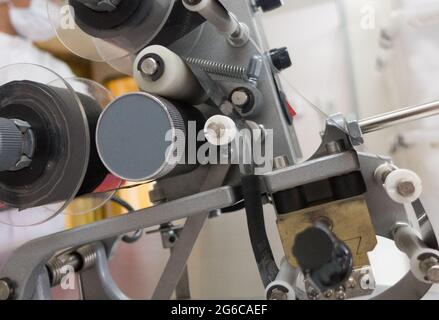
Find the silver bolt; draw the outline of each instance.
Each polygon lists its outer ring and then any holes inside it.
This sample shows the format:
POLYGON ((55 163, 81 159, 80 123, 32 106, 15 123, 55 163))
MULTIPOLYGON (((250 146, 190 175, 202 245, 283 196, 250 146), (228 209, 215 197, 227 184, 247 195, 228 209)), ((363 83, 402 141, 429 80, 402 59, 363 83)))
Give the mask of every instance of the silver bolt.
POLYGON ((354 278, 352 277, 350 277, 347 282, 346 284, 347 288, 352 289, 354 289, 356 285, 356 282, 354 278))
POLYGON ((334 290, 330 289, 324 292, 324 294, 325 298, 329 299, 330 298, 334 295, 334 290))
POLYGON ((403 181, 398 184, 397 189, 398 192, 401 196, 406 197, 412 196, 415 193, 416 189, 416 188, 413 182, 409 181, 403 181))
POLYGON ((347 297, 346 293, 344 289, 344 287, 343 289, 342 287, 338 289, 335 294, 335 298, 338 300, 345 300, 347 297))
POLYGON ((9 299, 11 295, 12 290, 9 284, 6 280, 0 280, 0 301, 3 301, 9 299))
POLYGON ((288 298, 288 296, 286 292, 278 288, 274 288, 276 289, 273 289, 270 295, 270 300, 287 300, 288 298))
POLYGON ((432 282, 433 283, 439 283, 439 263, 438 259, 434 257, 430 257, 422 261, 420 266, 421 270, 425 272, 427 280, 432 282))
POLYGON ((313 287, 309 287, 307 291, 308 291, 307 294, 309 299, 312 300, 318 300, 320 297, 320 293, 313 287))
POLYGON ((273 166, 274 170, 278 170, 280 169, 287 168, 289 165, 289 161, 287 156, 285 155, 281 155, 283 156, 279 156, 275 158, 274 158, 273 162, 273 166))
POLYGON ((374 289, 374 280, 373 282, 369 274, 365 274, 361 277, 360 282, 360 287, 364 290, 369 290, 374 289))
POLYGON ((246 106, 249 102, 250 101, 250 97, 248 94, 248 93, 243 90, 237 90, 233 92, 231 96, 231 101, 234 105, 238 107, 242 107, 246 106))
POLYGON ((342 150, 342 148, 340 144, 336 141, 330 141, 326 146, 326 148, 329 154, 337 154, 341 152, 342 150))
POLYGON ((142 73, 148 76, 152 76, 157 73, 159 66, 158 62, 154 59, 154 58, 150 57, 142 61, 141 68, 142 73))

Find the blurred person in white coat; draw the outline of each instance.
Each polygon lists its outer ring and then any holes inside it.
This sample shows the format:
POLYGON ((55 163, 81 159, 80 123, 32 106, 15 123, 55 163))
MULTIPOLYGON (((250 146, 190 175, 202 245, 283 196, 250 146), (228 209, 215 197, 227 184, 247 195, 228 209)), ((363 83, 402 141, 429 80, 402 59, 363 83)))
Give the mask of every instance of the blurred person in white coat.
MULTIPOLYGON (((29 63, 41 65, 52 70, 61 76, 66 78, 73 77, 74 75, 68 65, 49 54, 37 48, 33 43, 37 41, 45 41, 55 36, 47 15, 45 0, 0 0, 0 76, 5 83, 5 77, 13 77, 18 75, 7 75, 1 71, 1 68, 11 64, 22 63, 29 63)), ((48 222, 37 226, 22 228, 16 228, 0 224, 0 268, 5 262, 13 250, 22 244, 36 238, 62 230, 64 227, 64 220, 62 215, 48 222)), ((21 74, 17 76, 25 78, 30 76, 35 80, 36 74, 30 75, 21 74)), ((44 75, 42 75, 41 82, 44 82, 44 75)))

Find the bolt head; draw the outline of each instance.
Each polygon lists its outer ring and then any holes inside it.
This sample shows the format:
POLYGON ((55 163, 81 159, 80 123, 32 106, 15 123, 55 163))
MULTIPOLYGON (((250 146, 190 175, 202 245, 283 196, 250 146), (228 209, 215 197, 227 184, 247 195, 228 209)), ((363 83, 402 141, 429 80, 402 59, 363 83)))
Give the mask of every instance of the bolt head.
POLYGON ((3 301, 9 299, 11 295, 12 289, 9 284, 8 281, 4 280, 0 280, 0 301, 3 301))
POLYGON ((329 299, 330 298, 334 295, 334 290, 331 289, 324 292, 324 294, 325 298, 329 299))
POLYGON ((335 298, 338 300, 344 300, 348 297, 347 296, 345 291, 341 289, 342 290, 338 290, 335 294, 335 298))
POLYGON ((360 287, 364 290, 370 290, 375 288, 375 283, 373 279, 371 278, 369 274, 366 274, 362 276, 360 280, 360 287))
POLYGON ((435 266, 430 267, 428 271, 427 272, 427 279, 432 282, 435 283, 439 283, 439 265, 435 265, 435 266))
POLYGON ((235 106, 240 107, 246 106, 249 103, 250 99, 248 93, 242 90, 236 90, 238 91, 234 91, 231 96, 231 101, 235 106))
POLYGON ((158 62, 154 59, 154 58, 150 57, 142 61, 141 68, 142 73, 148 76, 152 76, 158 72, 159 66, 158 62))
POLYGON ((401 196, 406 197, 412 196, 416 191, 416 187, 412 181, 403 181, 398 184, 397 189, 398 192, 401 196))

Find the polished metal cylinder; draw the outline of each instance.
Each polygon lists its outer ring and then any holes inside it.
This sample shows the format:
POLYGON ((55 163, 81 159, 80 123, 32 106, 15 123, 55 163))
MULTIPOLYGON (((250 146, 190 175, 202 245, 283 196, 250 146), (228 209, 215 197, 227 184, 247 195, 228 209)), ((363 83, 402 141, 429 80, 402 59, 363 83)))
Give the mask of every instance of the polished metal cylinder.
POLYGON ((388 128, 398 125, 421 119, 426 118, 437 115, 439 115, 439 101, 435 101, 430 103, 402 109, 390 112, 380 115, 364 119, 359 121, 359 124, 363 134, 369 133, 388 128))

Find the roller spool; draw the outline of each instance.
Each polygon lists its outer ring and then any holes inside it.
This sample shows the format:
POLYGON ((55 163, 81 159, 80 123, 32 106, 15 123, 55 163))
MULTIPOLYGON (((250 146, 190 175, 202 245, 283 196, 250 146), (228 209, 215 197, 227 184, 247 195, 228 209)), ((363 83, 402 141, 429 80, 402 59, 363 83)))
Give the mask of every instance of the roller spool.
POLYGON ((0 199, 12 207, 23 208, 30 206, 40 206, 68 199, 69 188, 66 188, 66 184, 76 187, 77 178, 69 176, 86 169, 84 177, 77 192, 78 196, 91 192, 98 187, 109 173, 100 161, 94 143, 91 143, 91 139, 94 135, 93 130, 96 126, 101 110, 95 101, 81 94, 78 94, 85 111, 86 121, 82 127, 73 123, 64 128, 68 120, 61 118, 70 116, 66 109, 73 110, 76 102, 69 97, 69 93, 62 89, 28 81, 19 81, 9 83, 1 87, 0 114, 4 119, 17 118, 29 124, 35 134, 35 154, 28 167, 18 170, 3 170, 0 174, 0 183, 4 186, 0 192, 0 199), (57 190, 52 190, 54 179, 60 184, 57 190), (82 166, 72 165, 77 155, 82 166), (80 148, 81 154, 74 144, 81 143, 86 146, 80 148), (79 126, 78 130, 68 132, 73 125, 79 126), (62 171, 70 168, 71 174, 62 171), (46 109, 45 113, 42 112, 42 107, 46 109))
POLYGON ((162 46, 154 45, 146 48, 139 53, 134 63, 133 73, 136 81, 139 86, 143 91, 168 98, 195 104, 200 103, 205 94, 204 90, 195 76, 183 60, 176 54, 170 50, 162 46))

